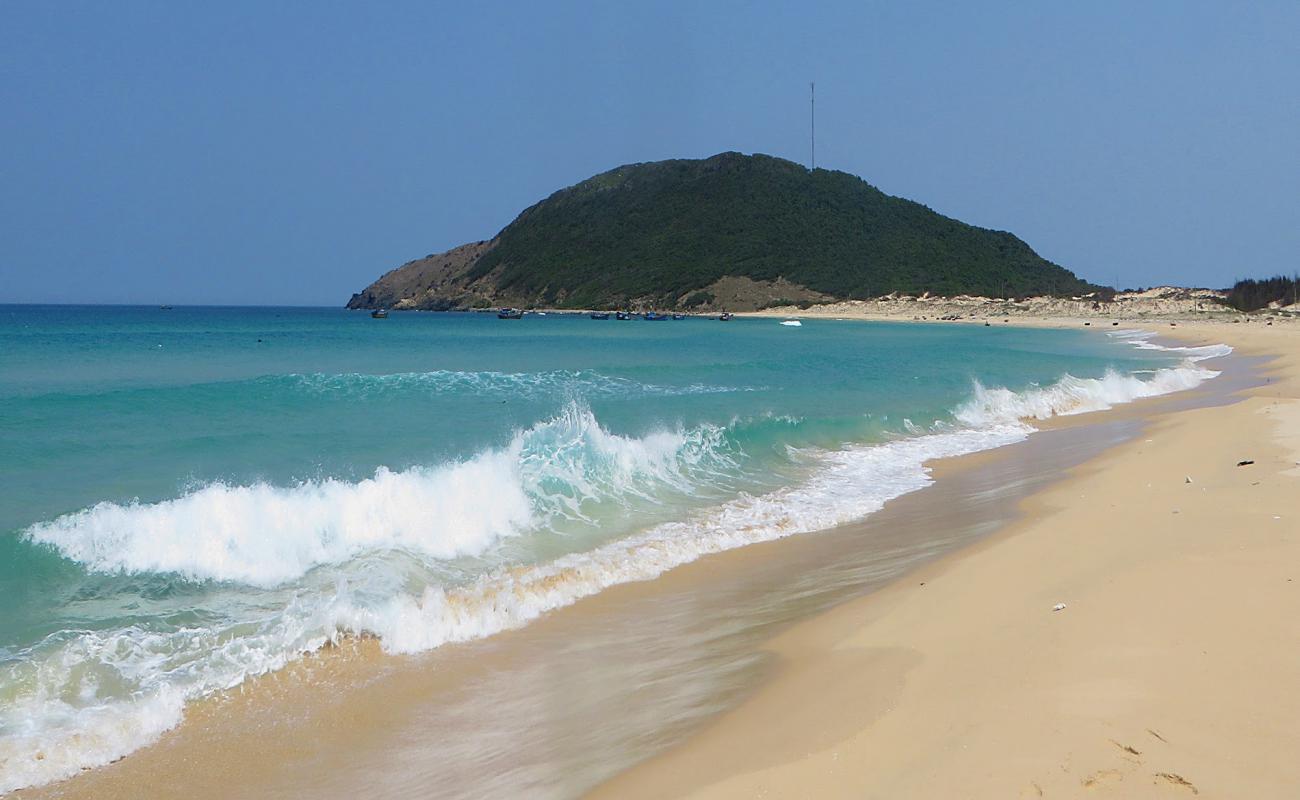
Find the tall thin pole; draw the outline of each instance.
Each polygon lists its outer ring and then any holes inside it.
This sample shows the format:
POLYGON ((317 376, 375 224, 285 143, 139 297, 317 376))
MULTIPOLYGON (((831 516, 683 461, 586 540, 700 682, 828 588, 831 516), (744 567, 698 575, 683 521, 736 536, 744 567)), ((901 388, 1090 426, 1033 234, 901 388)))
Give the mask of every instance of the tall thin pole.
POLYGON ((815 82, 810 82, 810 169, 815 171, 815 82))

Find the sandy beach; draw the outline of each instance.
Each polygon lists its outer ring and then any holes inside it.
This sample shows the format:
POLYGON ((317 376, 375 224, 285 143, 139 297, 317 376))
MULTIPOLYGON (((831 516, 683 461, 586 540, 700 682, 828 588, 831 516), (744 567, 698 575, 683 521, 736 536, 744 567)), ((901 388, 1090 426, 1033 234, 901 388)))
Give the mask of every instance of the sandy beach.
POLYGON ((603 785, 594 797, 1180 797, 1292 797, 1300 786, 1300 693, 1300 542, 1300 330, 1293 324, 1180 322, 1176 334, 1190 344, 1229 342, 1240 353, 1272 356, 1266 385, 1245 391, 1234 404, 1158 414, 1140 437, 1089 461, 1064 480, 1022 502, 1022 519, 987 540, 910 574, 905 579, 784 632, 767 645, 781 666, 753 697, 681 745, 603 785))

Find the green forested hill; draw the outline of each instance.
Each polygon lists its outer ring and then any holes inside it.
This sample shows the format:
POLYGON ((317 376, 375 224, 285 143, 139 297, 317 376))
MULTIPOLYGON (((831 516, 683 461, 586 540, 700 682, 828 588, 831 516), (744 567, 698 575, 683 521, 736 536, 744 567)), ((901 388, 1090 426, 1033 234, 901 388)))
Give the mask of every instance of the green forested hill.
MULTIPOLYGON (((417 306, 469 304, 463 300, 507 300, 519 304, 582 307, 647 302, 668 306, 708 295, 707 288, 724 276, 739 276, 762 282, 781 280, 833 298, 867 298, 894 292, 953 294, 1078 294, 1095 288, 1039 256, 1014 234, 974 227, 936 213, 918 203, 887 195, 855 176, 831 170, 810 171, 798 164, 769 156, 725 153, 703 160, 677 160, 622 166, 557 192, 521 213, 462 271, 442 277, 442 286, 410 304, 417 306)), ((363 307, 383 281, 428 259, 400 268, 352 300, 363 307)), ((419 285, 404 287, 405 297, 420 298, 419 285)))

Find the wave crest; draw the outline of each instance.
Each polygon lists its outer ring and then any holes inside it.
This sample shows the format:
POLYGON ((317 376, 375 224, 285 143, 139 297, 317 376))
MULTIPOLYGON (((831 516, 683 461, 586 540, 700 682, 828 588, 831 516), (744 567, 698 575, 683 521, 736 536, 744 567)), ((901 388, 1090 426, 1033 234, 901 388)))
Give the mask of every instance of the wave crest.
POLYGON ((1039 420, 1103 410, 1141 398, 1157 396, 1192 388, 1220 373, 1189 365, 1180 367, 1156 370, 1149 380, 1108 370, 1102 378, 1078 378, 1068 374, 1050 386, 1032 388, 1017 392, 1001 387, 989 388, 974 380, 972 396, 952 413, 954 418, 965 425, 981 426, 1027 419, 1039 420))
POLYGON ((174 573, 193 580, 235 581, 265 588, 285 583, 322 564, 342 564, 369 550, 401 550, 435 561, 482 554, 502 539, 539 528, 558 518, 585 520, 584 506, 594 502, 625 502, 628 497, 648 497, 665 485, 690 492, 693 474, 723 472, 735 463, 722 430, 708 425, 689 431, 661 431, 637 438, 612 434, 600 425, 588 408, 571 402, 560 415, 517 434, 507 448, 487 450, 469 460, 397 471, 379 467, 374 476, 354 483, 330 478, 291 486, 210 484, 177 498, 154 503, 104 503, 30 527, 24 535, 95 572, 174 573))

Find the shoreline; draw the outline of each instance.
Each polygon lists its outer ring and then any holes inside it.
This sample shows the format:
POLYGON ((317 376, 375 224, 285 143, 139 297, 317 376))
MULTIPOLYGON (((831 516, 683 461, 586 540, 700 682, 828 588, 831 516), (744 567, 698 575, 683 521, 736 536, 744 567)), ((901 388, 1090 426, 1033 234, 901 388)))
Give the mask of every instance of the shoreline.
MULTIPOLYGON (((241 696, 248 694, 253 696, 264 694, 265 684, 292 683, 294 672, 315 673, 314 677, 324 679, 332 684, 341 679, 343 684, 354 688, 365 685, 369 678, 356 668, 359 662, 366 668, 378 667, 391 671, 428 671, 430 659, 381 656, 373 642, 363 640, 354 648, 350 645, 341 649, 354 651, 349 658, 332 658, 333 653, 326 653, 319 657, 308 657, 300 669, 292 669, 284 674, 278 673, 258 679, 255 686, 239 687, 233 691, 241 696)), ((85 790, 93 795, 114 796, 111 792, 106 793, 96 790, 115 784, 122 790, 121 796, 130 796, 129 779, 126 785, 116 780, 104 784, 102 773, 108 772, 147 775, 147 765, 151 758, 142 758, 147 752, 165 749, 156 743, 128 757, 120 764, 97 770, 79 778, 35 790, 20 791, 21 796, 43 796, 46 789, 52 790, 49 796, 77 796, 78 791, 85 790)), ((662 576, 651 582, 614 587, 599 595, 579 601, 578 606, 570 606, 574 611, 565 610, 563 614, 586 614, 589 610, 578 607, 599 604, 605 595, 612 594, 624 597, 635 596, 643 599, 661 596, 665 588, 660 584, 667 579, 678 580, 674 574, 681 570, 699 573, 704 572, 715 566, 714 560, 728 560, 734 564, 764 558, 761 554, 740 555, 747 551, 765 548, 765 543, 727 552, 736 555, 719 554, 673 570, 673 574, 662 576)), ((167 747, 176 748, 178 739, 182 750, 207 738, 202 730, 195 731, 194 717, 211 725, 219 715, 223 715, 223 706, 245 706, 249 704, 237 699, 232 703, 228 698, 207 703, 192 716, 187 710, 186 723, 165 736, 167 747)), ((991 451, 937 461, 936 473, 945 473, 950 467, 951 462, 966 459, 974 460, 989 456, 991 451)), ((1180 393, 1138 402, 1121 407, 1130 410, 1131 414, 1140 415, 1139 405, 1164 401, 1203 390, 1198 389, 1188 393, 1180 393)), ((1040 421, 1035 426, 1052 428, 1063 424, 1068 426, 1076 420, 1088 424, 1088 419, 1074 418, 1044 426, 1040 421)), ((530 638, 525 633, 534 626, 525 629, 501 634, 502 638, 530 638)), ((812 546, 788 540, 790 545, 781 545, 786 549, 812 546)), ((1107 415, 1084 415, 1088 417, 1103 418, 1114 421, 1116 416, 1114 411, 1107 415)), ((282 686, 277 691, 284 691, 291 696, 295 691, 291 689, 285 691, 282 686)), ((273 776, 263 774, 262 779, 274 780, 273 776)), ((759 681, 758 686, 767 686, 767 681, 759 681)), ((493 645, 485 648, 490 651, 498 648, 493 645)), ((449 678, 445 676, 439 680, 445 683, 449 678)), ((248 708, 243 708, 240 713, 248 712, 248 708)), ((191 753, 186 758, 193 758, 195 754, 191 753)), ((797 540, 807 537, 792 537, 797 540)), ((562 616, 553 613, 551 617, 562 616)))
MULTIPOLYGON (((922 567, 879 591, 852 600, 775 636, 764 648, 779 665, 754 695, 678 746, 625 772, 590 793, 590 797, 1042 797, 1097 792, 1106 797, 1283 796, 1300 783, 1293 755, 1300 742, 1300 700, 1284 690, 1300 677, 1300 624, 1296 620, 1300 518, 1294 507, 1300 478, 1300 331, 1296 325, 1239 327, 1219 322, 1168 328, 1166 322, 1134 326, 1173 334, 1190 346, 1223 340, 1245 355, 1271 356, 1264 385, 1242 391, 1231 404, 1156 412, 1142 437, 1109 449, 1022 502, 1018 519, 978 542, 922 567)), ((1078 320, 1041 320, 1039 324, 1074 328, 1078 320)))

